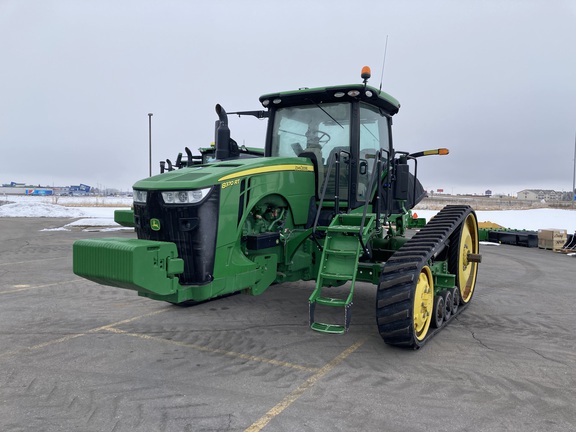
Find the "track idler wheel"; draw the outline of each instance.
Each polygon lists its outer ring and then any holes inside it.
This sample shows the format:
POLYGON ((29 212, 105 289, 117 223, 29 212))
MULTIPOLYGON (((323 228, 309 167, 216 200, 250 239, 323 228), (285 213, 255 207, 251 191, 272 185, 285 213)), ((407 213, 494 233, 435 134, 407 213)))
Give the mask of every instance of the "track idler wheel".
POLYGON ((429 267, 425 266, 421 271, 414 291, 413 314, 413 325, 414 337, 419 341, 424 340, 428 332, 433 316, 431 316, 433 291, 433 278, 432 273, 429 267))

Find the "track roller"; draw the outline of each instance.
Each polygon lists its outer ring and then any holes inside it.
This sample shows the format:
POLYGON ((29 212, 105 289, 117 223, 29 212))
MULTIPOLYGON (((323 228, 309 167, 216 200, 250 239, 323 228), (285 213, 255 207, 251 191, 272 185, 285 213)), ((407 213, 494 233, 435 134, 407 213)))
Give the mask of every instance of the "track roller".
POLYGON ((433 327, 440 328, 444 322, 446 309, 445 308, 444 296, 438 295, 434 297, 434 302, 432 322, 433 327))
POLYGON ((447 321, 451 318, 453 310, 453 303, 451 291, 447 290, 442 292, 442 296, 444 300, 444 309, 445 311, 444 316, 444 320, 447 321))
POLYGON ((454 288, 449 290, 451 294, 452 298, 452 314, 455 315, 457 314, 460 303, 460 292, 458 288, 454 288))

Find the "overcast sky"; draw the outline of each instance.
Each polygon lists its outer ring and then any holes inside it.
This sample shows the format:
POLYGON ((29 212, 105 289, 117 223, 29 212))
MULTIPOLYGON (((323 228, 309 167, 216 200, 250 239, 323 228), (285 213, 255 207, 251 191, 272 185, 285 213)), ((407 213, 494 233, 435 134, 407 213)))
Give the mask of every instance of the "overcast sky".
MULTIPOLYGON (((394 118, 394 139, 397 150, 415 151, 448 146, 450 156, 421 158, 418 168, 423 187, 457 193, 483 193, 486 189, 511 195, 524 188, 571 190, 576 128, 576 0, 339 1, 335 0, 246 1, 138 0, 0 0, 0 183, 18 182, 47 185, 84 184, 128 190, 134 182, 148 175, 148 113, 152 113, 153 173, 159 173, 159 160, 172 159, 187 146, 195 151, 213 141, 216 102, 222 104, 227 111, 261 109, 258 98, 263 93, 309 87, 361 82, 360 71, 365 64, 372 67, 371 85, 379 86, 386 36, 388 43, 382 88, 400 101, 401 110, 394 118)), ((239 143, 263 147, 264 121, 231 119, 232 135, 239 143)))

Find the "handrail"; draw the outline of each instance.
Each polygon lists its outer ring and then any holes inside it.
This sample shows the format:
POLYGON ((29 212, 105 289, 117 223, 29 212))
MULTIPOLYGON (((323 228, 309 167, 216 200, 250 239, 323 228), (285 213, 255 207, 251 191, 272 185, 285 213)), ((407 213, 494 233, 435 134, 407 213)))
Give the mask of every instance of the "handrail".
POLYGON ((378 179, 376 182, 376 194, 375 198, 376 212, 376 229, 380 229, 380 209, 379 202, 380 198, 381 180, 380 182, 382 163, 382 151, 380 150, 376 153, 373 166, 372 173, 365 196, 364 208, 358 236, 360 244, 364 252, 364 255, 370 256, 371 255, 369 250, 365 244, 363 238, 363 234, 369 203, 371 199, 375 180, 378 179))
MULTIPOLYGON (((350 158, 350 154, 348 151, 341 149, 334 153, 329 157, 327 170, 326 170, 321 192, 319 199, 318 211, 317 211, 313 227, 313 233, 316 232, 321 209, 326 195, 328 183, 332 170, 335 169, 334 210, 336 214, 340 213, 340 153, 346 153, 350 158)), ((350 195, 350 188, 348 188, 348 194, 350 195)), ((348 202, 350 202, 350 197, 348 195, 348 202)))
MULTIPOLYGON (((376 151, 373 167, 364 201, 364 206, 361 223, 357 235, 364 254, 370 256, 370 252, 365 243, 363 237, 363 232, 365 228, 368 209, 374 191, 376 192, 374 196, 374 205, 376 208, 376 229, 379 230, 381 226, 381 214, 380 203, 382 192, 382 186, 383 182, 381 178, 383 169, 383 150, 376 151)), ((329 179, 333 170, 335 170, 334 210, 336 214, 340 213, 339 203, 340 199, 340 153, 345 153, 349 155, 351 154, 344 150, 339 150, 332 155, 329 159, 328 164, 320 194, 318 207, 314 221, 312 232, 313 239, 321 250, 323 250, 317 239, 316 234, 321 210, 325 199, 329 179)), ((348 187, 348 199, 350 204, 350 192, 352 188, 348 187)), ((386 175, 388 178, 390 169, 388 169, 386 175)))

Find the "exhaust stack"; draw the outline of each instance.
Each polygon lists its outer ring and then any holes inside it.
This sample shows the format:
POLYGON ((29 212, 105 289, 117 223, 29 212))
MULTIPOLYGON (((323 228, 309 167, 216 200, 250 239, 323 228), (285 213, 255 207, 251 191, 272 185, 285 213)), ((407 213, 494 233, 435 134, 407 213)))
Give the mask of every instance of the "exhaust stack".
POLYGON ((237 144, 230 136, 230 130, 228 126, 228 119, 227 114, 223 107, 218 103, 215 108, 219 118, 216 122, 215 141, 215 156, 217 160, 224 160, 239 157, 239 150, 237 144))

